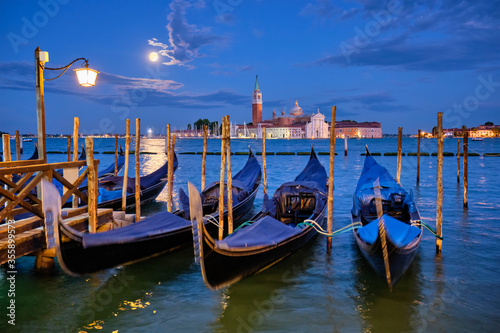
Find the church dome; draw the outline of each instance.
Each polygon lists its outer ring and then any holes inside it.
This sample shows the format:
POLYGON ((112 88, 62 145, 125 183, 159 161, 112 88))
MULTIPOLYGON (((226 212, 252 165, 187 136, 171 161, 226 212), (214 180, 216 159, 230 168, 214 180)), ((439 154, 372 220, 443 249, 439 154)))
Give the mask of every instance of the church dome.
POLYGON ((298 106, 298 103, 296 99, 295 106, 291 109, 290 114, 290 115, 295 116, 299 116, 303 114, 302 108, 298 106))

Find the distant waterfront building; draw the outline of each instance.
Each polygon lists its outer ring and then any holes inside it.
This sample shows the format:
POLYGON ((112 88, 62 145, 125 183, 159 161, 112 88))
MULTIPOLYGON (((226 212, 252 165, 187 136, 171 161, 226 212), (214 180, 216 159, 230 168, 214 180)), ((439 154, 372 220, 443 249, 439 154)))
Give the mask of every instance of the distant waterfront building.
MULTIPOLYGON (((468 128, 467 131, 470 138, 476 137, 480 137, 484 138, 491 137, 500 137, 500 125, 481 125, 476 128, 468 128)), ((463 134, 462 128, 450 128, 442 130, 445 135, 449 133, 456 137, 460 137, 464 135, 463 134)))
MULTIPOLYGON (((282 138, 286 139, 299 138, 329 138, 330 128, 330 124, 325 121, 325 115, 320 113, 319 108, 316 114, 304 114, 302 109, 296 100, 288 115, 282 109, 280 117, 273 108, 272 119, 262 120, 262 96, 257 75, 252 98, 252 125, 234 125, 234 133, 237 137, 246 138, 262 138, 263 128, 266 128, 266 134, 268 138, 282 138)), ((336 122, 336 137, 382 138, 382 133, 381 124, 377 122, 369 122, 359 123, 351 121, 336 122)))
POLYGON ((352 138, 382 138, 382 133, 381 124, 377 122, 364 122, 360 123, 352 121, 340 121, 336 122, 335 135, 341 138, 345 137, 352 138))

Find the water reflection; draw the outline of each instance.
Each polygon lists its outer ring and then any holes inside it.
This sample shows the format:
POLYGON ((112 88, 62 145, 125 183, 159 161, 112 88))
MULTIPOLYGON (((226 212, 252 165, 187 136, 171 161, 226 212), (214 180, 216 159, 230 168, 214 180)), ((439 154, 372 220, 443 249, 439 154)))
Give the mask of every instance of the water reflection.
POLYGON ((405 332, 412 329, 412 316, 415 312, 415 306, 421 302, 422 298, 419 279, 420 275, 420 257, 418 252, 412 264, 398 283, 394 288, 393 292, 390 292, 385 281, 376 274, 357 248, 352 250, 357 253, 353 263, 356 267, 355 276, 356 283, 354 288, 357 293, 356 301, 359 314, 363 321, 363 332, 405 332), (386 316, 389 312, 390 317, 386 316))

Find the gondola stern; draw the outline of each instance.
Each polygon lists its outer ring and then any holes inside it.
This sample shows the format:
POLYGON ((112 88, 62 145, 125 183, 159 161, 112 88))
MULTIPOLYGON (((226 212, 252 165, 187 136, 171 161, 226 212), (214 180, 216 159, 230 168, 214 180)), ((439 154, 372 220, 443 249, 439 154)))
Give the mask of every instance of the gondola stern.
POLYGON ((47 249, 55 248, 56 256, 60 266, 64 272, 71 276, 79 276, 81 275, 73 271, 67 266, 62 250, 61 239, 62 233, 61 226, 62 222, 61 215, 61 198, 56 187, 52 183, 42 179, 43 197, 42 199, 44 216, 44 226, 46 238, 47 249))
POLYGON ((201 271, 205 285, 212 290, 217 290, 218 288, 209 283, 205 270, 204 253, 204 246, 207 241, 207 238, 213 242, 205 227, 203 217, 203 212, 200 194, 194 185, 190 182, 188 182, 188 186, 190 207, 190 217, 192 226, 193 240, 195 262, 200 264, 201 271))

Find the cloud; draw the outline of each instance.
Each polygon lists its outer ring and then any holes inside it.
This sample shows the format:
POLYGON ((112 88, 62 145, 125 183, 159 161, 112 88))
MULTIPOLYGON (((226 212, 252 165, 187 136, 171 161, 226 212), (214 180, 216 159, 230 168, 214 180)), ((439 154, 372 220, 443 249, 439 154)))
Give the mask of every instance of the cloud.
MULTIPOLYGON (((88 89, 79 87, 74 78, 69 75, 64 75, 53 83, 44 85, 46 92, 64 94, 86 99, 104 105, 115 106, 115 107, 123 105, 137 107, 148 107, 155 106, 174 107, 188 109, 214 109, 226 106, 240 106, 248 102, 248 96, 239 94, 229 90, 220 90, 204 93, 181 92, 176 94, 175 90, 182 88, 184 84, 171 80, 167 80, 140 78, 135 78, 101 72, 98 77, 98 82, 95 87, 88 89)), ((35 79, 33 64, 26 62, 2 62, 0 66, 0 89, 11 90, 35 91, 34 87, 35 79)))
POLYGON ((148 40, 148 44, 162 49, 157 53, 169 59, 163 64, 168 65, 186 66, 191 69, 195 67, 189 63, 196 58, 205 56, 199 51, 203 47, 215 43, 216 41, 223 40, 223 38, 212 33, 211 28, 207 27, 200 28, 194 24, 189 24, 186 18, 186 9, 191 7, 198 8, 204 7, 204 1, 199 1, 195 2, 182 0, 175 0, 170 3, 171 11, 167 17, 168 21, 167 28, 169 35, 169 39, 168 43, 164 43, 160 42, 155 38, 148 40))
POLYGON ((298 64, 309 66, 362 66, 391 67, 405 70, 444 71, 475 70, 498 63, 500 27, 496 23, 500 18, 500 6, 497 1, 491 2, 481 2, 465 0, 458 3, 448 0, 436 3, 435 1, 413 1, 401 0, 397 11, 390 13, 386 2, 372 1, 360 1, 351 8, 341 12, 322 0, 304 8, 302 12, 307 8, 309 13, 314 13, 314 8, 325 8, 323 12, 314 14, 320 18, 324 15, 334 15, 338 20, 348 17, 359 16, 363 21, 352 28, 352 37, 343 41, 334 49, 334 53, 307 64, 298 64), (368 30, 378 24, 378 34, 368 30))
POLYGON ((330 110, 333 105, 337 105, 337 110, 340 116, 355 116, 369 112, 404 112, 411 111, 412 107, 402 104, 387 92, 382 91, 380 92, 373 92, 364 94, 352 95, 341 94, 337 97, 333 97, 323 102, 314 105, 314 109, 319 108, 324 114, 324 110, 330 110))

